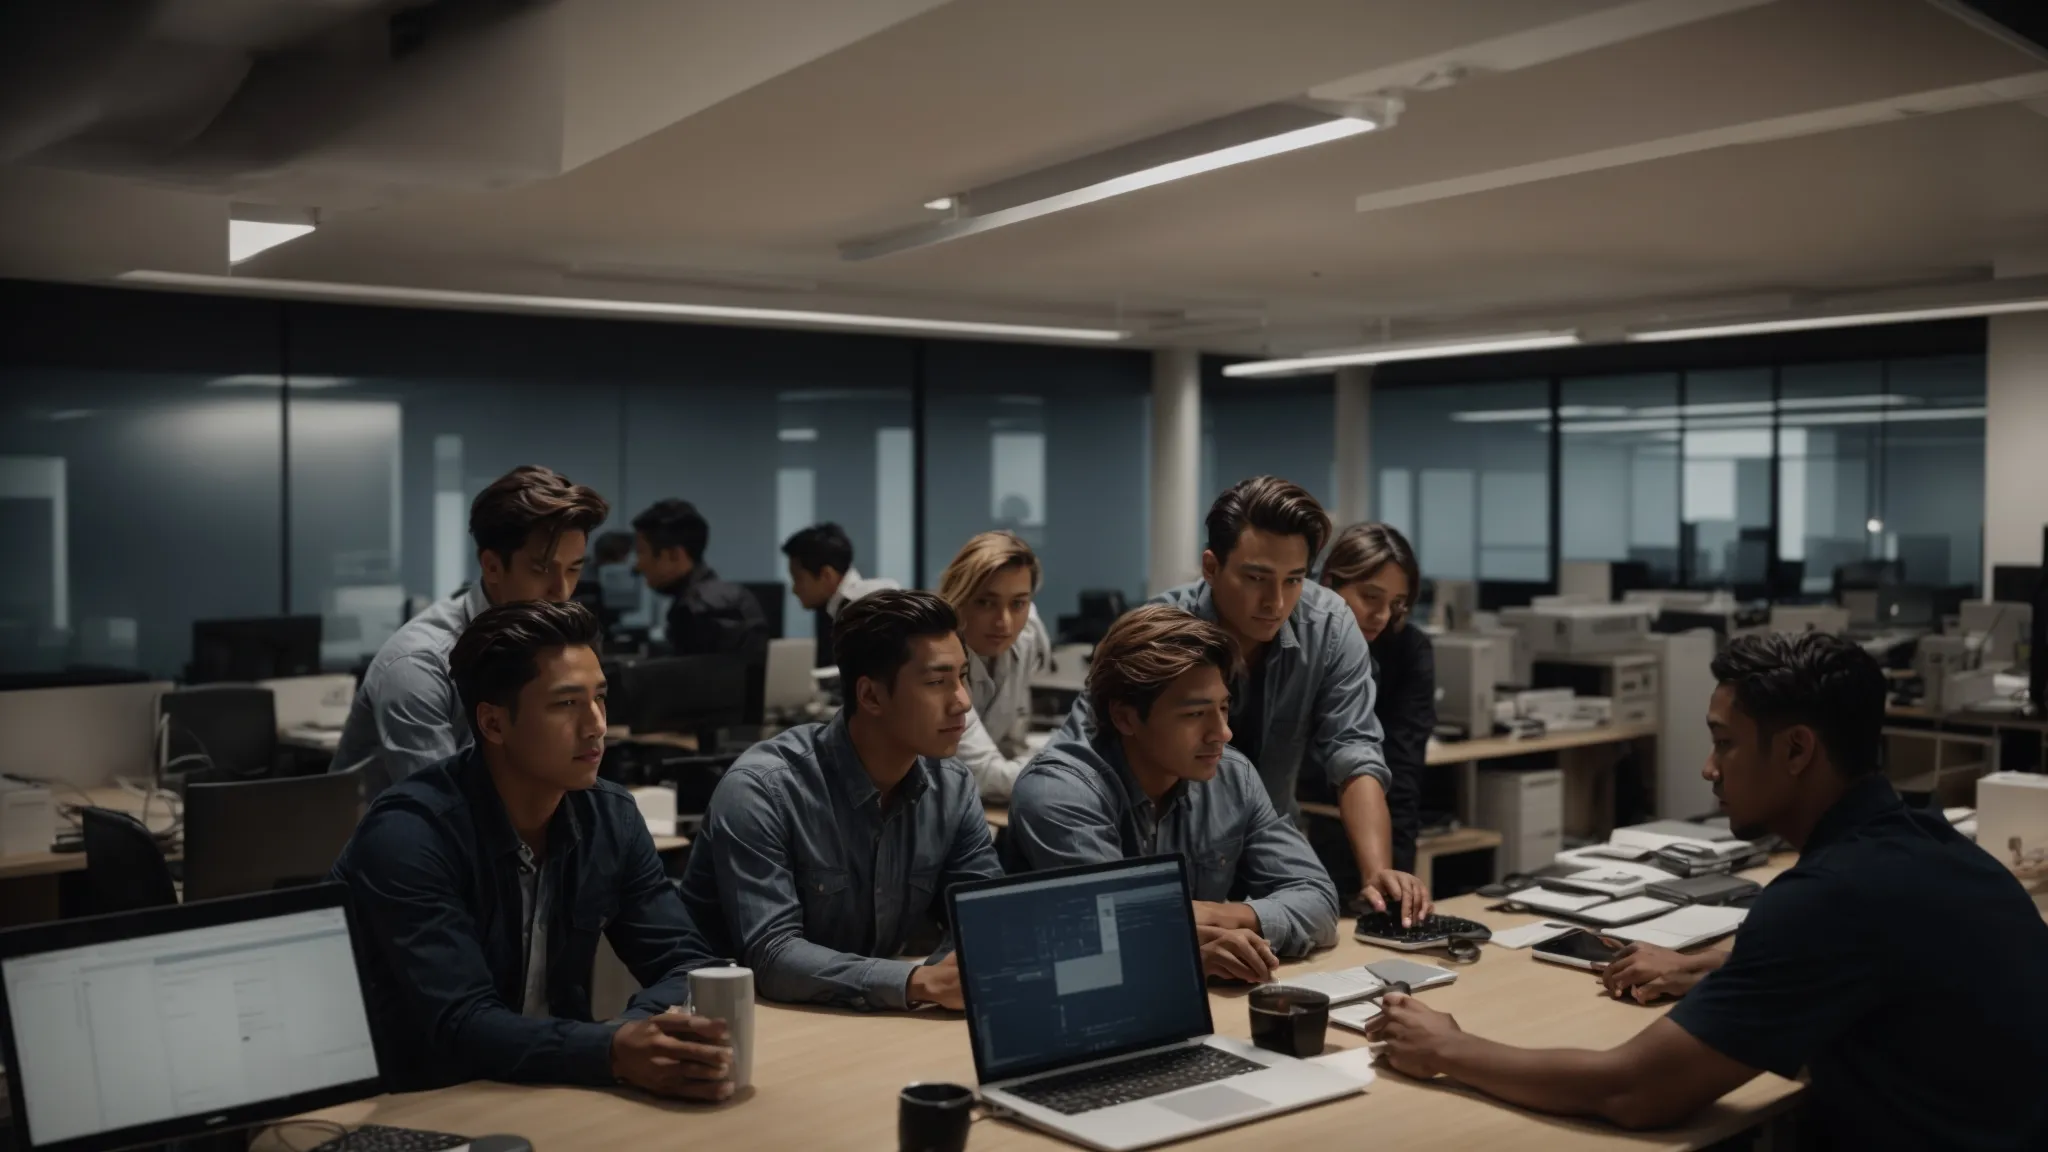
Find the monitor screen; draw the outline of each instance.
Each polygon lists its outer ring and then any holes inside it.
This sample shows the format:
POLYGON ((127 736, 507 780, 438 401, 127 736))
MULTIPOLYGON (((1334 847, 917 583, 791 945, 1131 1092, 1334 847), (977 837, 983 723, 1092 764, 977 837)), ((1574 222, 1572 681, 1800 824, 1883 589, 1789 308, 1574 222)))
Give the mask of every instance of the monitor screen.
POLYGON ((1209 1034, 1212 1028, 1189 897, 1178 857, 1164 857, 1006 881, 984 888, 965 888, 954 894, 954 921, 978 1074, 984 1083, 1209 1034))
POLYGON ((0 961, 21 1096, 14 1101, 35 1148, 183 1120, 200 1122, 233 1110, 378 1079, 378 1067, 345 914, 337 899, 331 906, 12 956, 0 961))

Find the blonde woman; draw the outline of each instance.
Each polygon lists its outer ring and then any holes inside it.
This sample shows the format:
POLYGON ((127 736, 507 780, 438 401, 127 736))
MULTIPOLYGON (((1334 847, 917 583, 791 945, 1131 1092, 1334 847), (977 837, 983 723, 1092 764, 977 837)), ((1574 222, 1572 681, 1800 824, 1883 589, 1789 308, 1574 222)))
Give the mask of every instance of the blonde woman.
POLYGON ((967 651, 973 707, 956 756, 973 774, 984 800, 1007 804, 1017 777, 1029 759, 1030 678, 1050 665, 1051 641, 1032 603, 1043 576, 1039 562, 1029 545, 1010 531, 993 531, 975 536, 964 545, 942 574, 938 595, 954 607, 967 651))

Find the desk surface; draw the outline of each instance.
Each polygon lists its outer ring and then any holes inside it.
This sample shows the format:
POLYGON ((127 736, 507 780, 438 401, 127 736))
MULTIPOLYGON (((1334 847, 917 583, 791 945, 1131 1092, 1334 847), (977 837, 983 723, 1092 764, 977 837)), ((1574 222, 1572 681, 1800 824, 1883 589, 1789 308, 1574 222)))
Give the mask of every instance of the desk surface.
MULTIPOLYGON (((84 851, 60 853, 48 851, 0 855, 0 880, 81 871, 85 868, 86 861, 84 851)), ((117 786, 104 786, 85 790, 57 787, 52 788, 53 799, 61 806, 91 806, 108 808, 143 816, 144 797, 117 786)), ((149 804, 146 822, 151 829, 159 831, 169 827, 175 821, 174 810, 162 793, 149 804)), ((77 825, 67 820, 59 819, 59 831, 73 831, 77 825)))
POLYGON ((1496 737, 1454 742, 1431 741, 1426 752, 1426 764, 1432 766, 1455 764, 1630 741, 1659 735, 1657 724, 1610 724, 1588 729, 1547 734, 1529 738, 1496 737))
MULTIPOLYGON (((761 1003, 756 1015, 755 1085, 734 1104, 708 1109, 661 1102, 628 1091, 516 1087, 484 1082, 410 1096, 386 1096, 317 1113, 344 1124, 370 1122, 475 1135, 514 1131, 541 1148, 668 1146, 781 1149, 872 1149, 893 1147, 898 1089, 912 1080, 975 1081, 966 1027, 958 1014, 930 1012, 866 1015, 761 1003)), ((1677 1130, 1629 1134, 1605 1125, 1538 1116, 1445 1084, 1422 1084, 1384 1070, 1366 1094, 1216 1134, 1177 1148, 1359 1147, 1364 1132, 1376 1147, 1469 1149, 1698 1148, 1752 1126, 1788 1104, 1799 1086, 1764 1074, 1677 1130)), ((1628 1039, 1663 1011, 1608 999, 1590 974, 1534 961, 1527 952, 1486 947, 1481 962, 1459 970, 1458 983, 1422 994, 1429 1004, 1455 1014, 1464 1028, 1521 1045, 1609 1047, 1628 1039)), ((969 1144, 973 1149, 1048 1149, 1068 1146, 1009 1121, 979 1123, 969 1144)), ((1335 969, 1401 954, 1347 940, 1289 970, 1335 969)), ((1243 990, 1212 992, 1210 1005, 1219 1033, 1249 1036, 1243 990)), ((1470 895, 1445 902, 1443 910, 1506 928, 1535 918, 1482 911, 1490 901, 1470 895)), ((1332 1048, 1359 1047, 1364 1037, 1332 1026, 1332 1048)))

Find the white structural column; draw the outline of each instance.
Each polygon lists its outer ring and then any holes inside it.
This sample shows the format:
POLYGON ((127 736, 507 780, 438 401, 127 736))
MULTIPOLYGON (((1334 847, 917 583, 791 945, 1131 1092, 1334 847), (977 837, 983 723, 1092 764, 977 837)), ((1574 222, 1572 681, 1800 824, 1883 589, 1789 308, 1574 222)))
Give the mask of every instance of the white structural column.
POLYGON ((1336 374, 1334 407, 1335 463, 1335 507, 1330 510, 1338 530, 1373 518, 1372 508, 1370 435, 1373 369, 1368 365, 1340 368, 1336 374))
POLYGON ((1156 349, 1153 359, 1151 489, 1148 595, 1154 595, 1199 577, 1201 505, 1199 496, 1201 444, 1201 394, 1199 354, 1195 349, 1156 349))
POLYGON ((1991 567, 2000 564, 2041 564, 2043 529, 2048 523, 2048 415, 2048 312, 1990 317, 1989 322, 1986 393, 1985 591, 1991 588, 1991 567))

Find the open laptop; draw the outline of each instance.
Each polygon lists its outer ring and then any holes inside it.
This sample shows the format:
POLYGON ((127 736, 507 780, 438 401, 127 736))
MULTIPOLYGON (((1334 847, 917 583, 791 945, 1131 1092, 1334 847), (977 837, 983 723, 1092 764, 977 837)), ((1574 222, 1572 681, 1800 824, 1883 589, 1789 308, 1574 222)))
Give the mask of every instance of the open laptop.
MULTIPOLYGON (((14 1148, 28 1152, 101 1152, 228 1132, 375 1095, 383 1089, 352 941, 343 885, 327 884, 0 931, 0 1042, 13 1114, 14 1148)), ((366 1127, 350 1134, 348 1149, 453 1149, 467 1144, 460 1136, 366 1127)), ((296 1134, 301 1148, 327 1138, 316 1131, 296 1134)))
POLYGON ((1257 1048, 1247 1041, 1215 1035, 1181 856, 1143 858, 959 885, 948 894, 976 1069, 984 1100, 1039 1128, 1103 1152, 1142 1148, 1246 1122, 1359 1092, 1359 1082, 1322 1066, 1257 1048))

